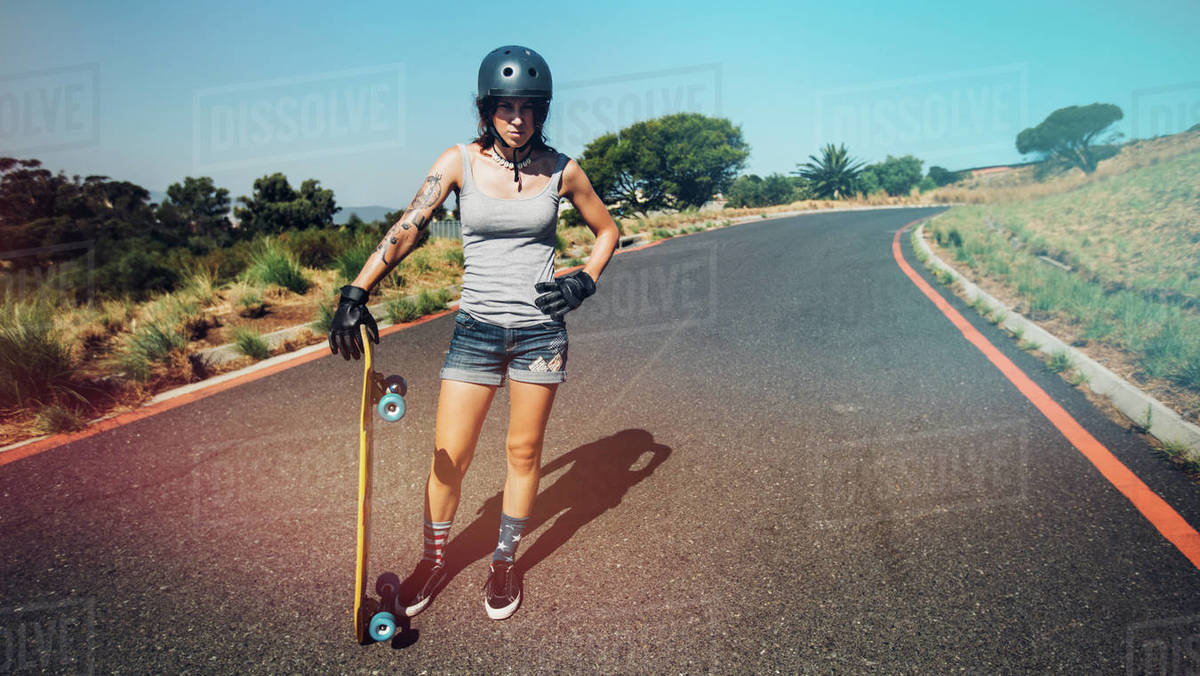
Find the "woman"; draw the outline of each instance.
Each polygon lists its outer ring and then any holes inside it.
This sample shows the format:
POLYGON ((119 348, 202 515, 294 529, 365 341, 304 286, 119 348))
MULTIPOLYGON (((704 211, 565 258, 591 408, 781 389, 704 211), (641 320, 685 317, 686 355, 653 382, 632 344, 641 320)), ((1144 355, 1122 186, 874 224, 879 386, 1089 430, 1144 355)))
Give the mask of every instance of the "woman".
POLYGON ((479 134, 473 143, 449 148, 439 157, 412 202, 351 285, 345 286, 330 331, 331 351, 358 359, 362 350, 358 327, 365 324, 373 341, 378 342, 376 325, 366 308, 369 291, 416 246, 433 213, 453 190, 457 194, 463 229, 465 268, 459 312, 441 376, 432 464, 426 488, 423 558, 403 587, 399 603, 410 618, 423 610, 445 578, 444 546, 459 502, 462 479, 473 457, 480 430, 497 388, 511 380, 506 477, 498 539, 486 585, 485 609, 492 619, 507 619, 517 610, 522 594, 520 579, 513 569, 516 550, 537 494, 544 432, 558 385, 565 380, 568 342, 564 315, 591 295, 618 242, 618 229, 578 164, 546 145, 543 129, 552 93, 551 72, 541 55, 521 46, 504 46, 485 56, 478 73, 479 134), (557 279, 553 275, 558 203, 565 196, 597 237, 585 268, 557 279))

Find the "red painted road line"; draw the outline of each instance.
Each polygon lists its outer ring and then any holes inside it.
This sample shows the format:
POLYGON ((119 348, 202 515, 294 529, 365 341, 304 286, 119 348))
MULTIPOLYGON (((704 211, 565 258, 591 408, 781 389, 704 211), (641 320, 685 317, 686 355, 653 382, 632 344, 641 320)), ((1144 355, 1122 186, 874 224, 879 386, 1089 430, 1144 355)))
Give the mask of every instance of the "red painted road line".
POLYGON ((895 234, 892 245, 893 255, 900 268, 909 278, 961 332, 967 340, 983 353, 1050 422, 1066 437, 1068 441, 1098 469, 1104 477, 1132 503, 1142 515, 1196 567, 1200 570, 1200 534, 1177 513, 1166 501, 1156 494, 1042 389, 994 346, 957 311, 904 260, 900 243, 900 236, 918 221, 914 221, 906 225, 895 234))
MULTIPOLYGON (((0 467, 17 461, 97 434, 207 397, 243 384, 328 356, 331 353, 318 351, 310 354, 299 356, 253 372, 151 405, 101 420, 78 432, 53 435, 32 443, 0 453, 0 467)), ((449 310, 426 316, 412 322, 396 325, 380 330, 381 337, 433 320, 455 311, 455 306, 449 310)), ((659 240, 634 248, 617 251, 613 255, 640 250, 654 246, 666 240, 659 240)), ((582 265, 556 272, 557 277, 583 267, 582 265)))

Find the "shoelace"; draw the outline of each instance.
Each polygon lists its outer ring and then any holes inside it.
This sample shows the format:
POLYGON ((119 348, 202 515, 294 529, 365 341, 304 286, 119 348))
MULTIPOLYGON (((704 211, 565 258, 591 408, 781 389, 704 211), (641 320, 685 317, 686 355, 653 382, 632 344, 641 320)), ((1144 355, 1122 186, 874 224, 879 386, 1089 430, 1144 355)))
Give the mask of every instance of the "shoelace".
POLYGON ((485 590, 490 594, 493 588, 493 584, 498 584, 501 594, 506 595, 509 593, 511 586, 512 564, 492 565, 492 577, 485 584, 485 590))

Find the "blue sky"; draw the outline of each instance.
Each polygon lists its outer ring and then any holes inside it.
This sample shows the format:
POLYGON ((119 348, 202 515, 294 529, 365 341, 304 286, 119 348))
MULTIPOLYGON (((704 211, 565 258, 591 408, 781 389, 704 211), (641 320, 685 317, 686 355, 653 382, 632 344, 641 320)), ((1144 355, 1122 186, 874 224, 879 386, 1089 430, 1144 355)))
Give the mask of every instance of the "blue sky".
POLYGON ((721 3, 692 2, 520 3, 358 3, 349 9, 316 2, 99 3, 42 1, 6 2, 0 10, 0 156, 34 157, 69 174, 104 174, 159 191, 187 176, 209 176, 236 196, 251 193, 253 178, 282 170, 295 186, 309 177, 334 190, 340 205, 405 205, 439 152, 474 135, 471 103, 479 60, 502 43, 532 46, 548 59, 557 88, 550 121, 551 145, 576 157, 590 138, 649 116, 688 110, 727 117, 740 127, 752 150, 746 172, 788 172, 827 142, 845 142, 852 155, 868 162, 906 153, 951 169, 1022 160, 1012 146, 1016 133, 1060 107, 1098 101, 1118 104, 1126 113, 1117 129, 1136 138, 1173 132, 1200 121, 1200 40, 1195 39, 1200 3, 1167 1, 1138 6, 1131 2, 721 3))

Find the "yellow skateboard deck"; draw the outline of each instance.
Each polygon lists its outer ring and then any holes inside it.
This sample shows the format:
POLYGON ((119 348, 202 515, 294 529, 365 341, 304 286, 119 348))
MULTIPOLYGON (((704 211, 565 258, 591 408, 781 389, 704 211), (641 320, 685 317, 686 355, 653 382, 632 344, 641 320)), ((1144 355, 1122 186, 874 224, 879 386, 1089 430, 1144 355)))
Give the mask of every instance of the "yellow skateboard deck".
POLYGON ((395 376, 386 379, 374 370, 372 345, 364 325, 360 329, 363 347, 363 382, 359 426, 359 472, 355 591, 353 615, 356 639, 363 644, 390 639, 396 629, 395 617, 388 607, 396 590, 378 590, 386 596, 381 601, 368 593, 367 588, 370 535, 373 452, 373 425, 376 414, 392 423, 403 417, 405 410, 403 397, 406 389, 403 379, 395 376))

